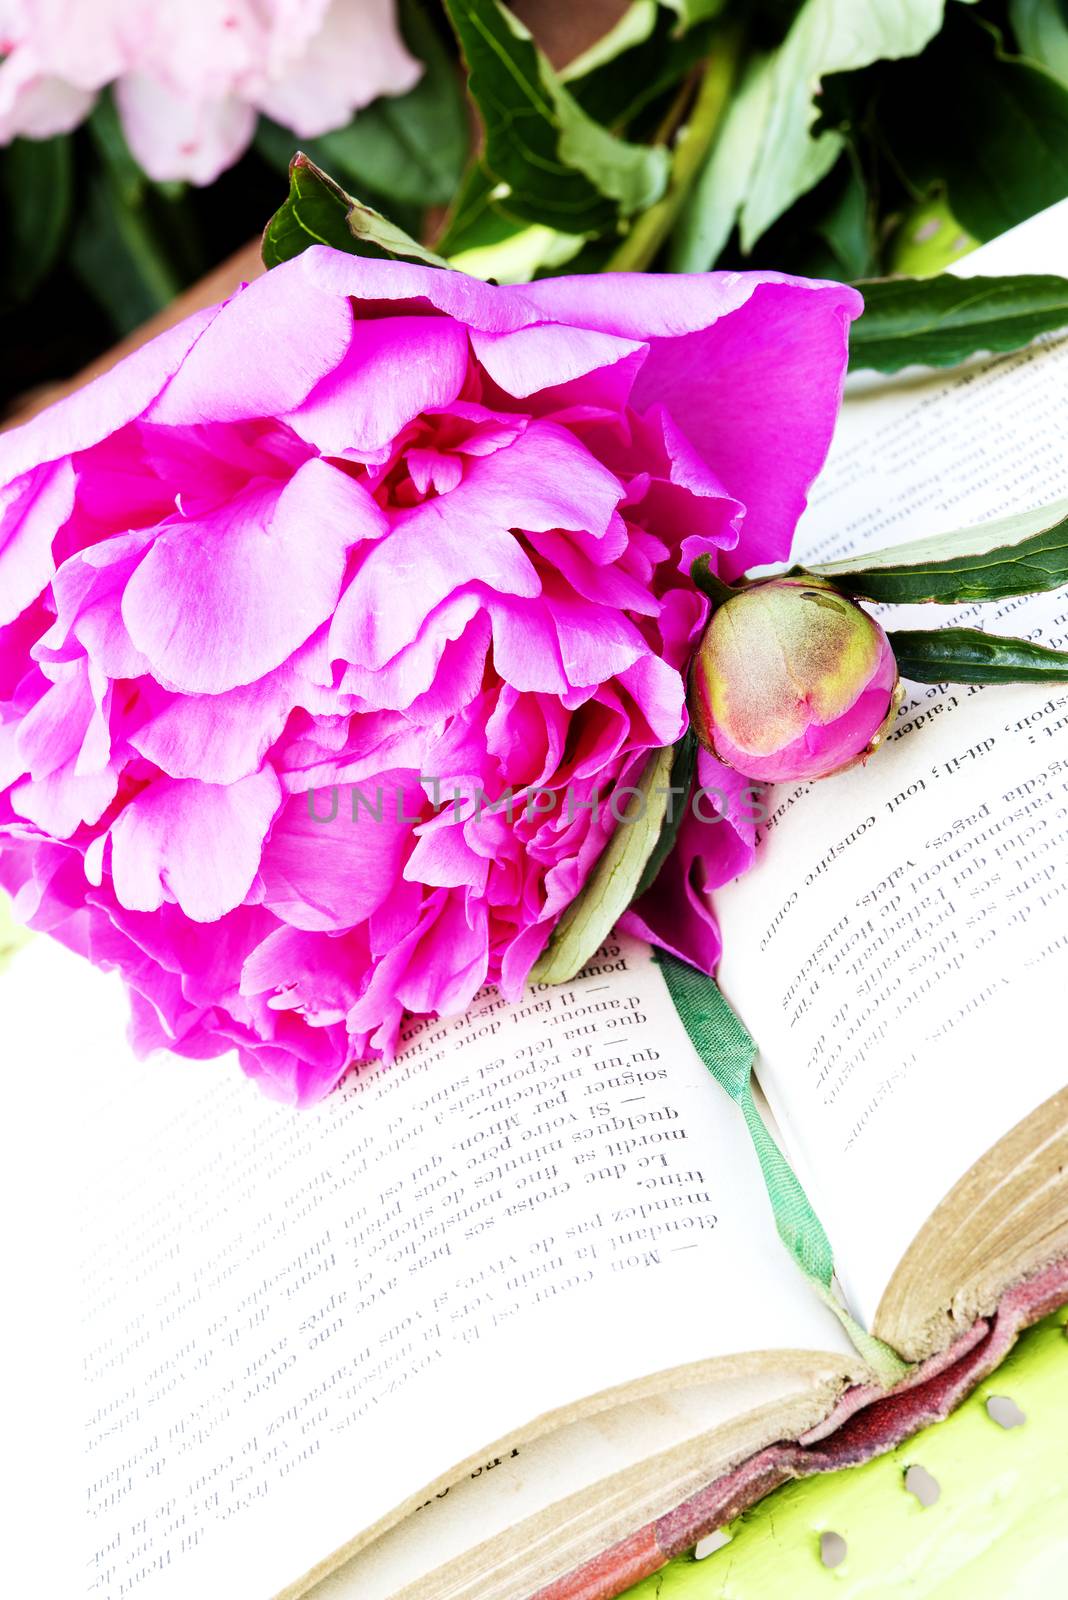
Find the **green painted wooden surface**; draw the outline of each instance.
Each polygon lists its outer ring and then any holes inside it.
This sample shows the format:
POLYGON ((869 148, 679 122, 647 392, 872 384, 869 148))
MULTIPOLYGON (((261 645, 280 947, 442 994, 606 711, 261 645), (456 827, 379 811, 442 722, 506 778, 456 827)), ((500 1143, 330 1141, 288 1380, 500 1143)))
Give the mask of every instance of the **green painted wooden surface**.
POLYGON ((876 1600, 899 1595, 914 1600, 1049 1600, 1068 1590, 1068 1306, 1025 1333, 999 1369, 950 1418, 927 1429, 886 1456, 859 1467, 784 1486, 727 1528, 731 1542, 699 1561, 681 1560, 627 1592, 626 1600, 876 1600), (939 1484, 938 1500, 925 1508, 904 1485, 904 1474, 913 1463, 924 1467, 939 1484), (985 1403, 990 1396, 1011 1397, 1026 1417, 1024 1424, 1006 1429, 990 1418, 985 1403), (846 1540, 846 1556, 833 1570, 822 1564, 820 1534, 832 1532, 846 1540))
POLYGON ((10 909, 10 904, 6 896, 0 890, 0 970, 2 970, 13 951, 29 937, 26 931, 14 921, 10 909))

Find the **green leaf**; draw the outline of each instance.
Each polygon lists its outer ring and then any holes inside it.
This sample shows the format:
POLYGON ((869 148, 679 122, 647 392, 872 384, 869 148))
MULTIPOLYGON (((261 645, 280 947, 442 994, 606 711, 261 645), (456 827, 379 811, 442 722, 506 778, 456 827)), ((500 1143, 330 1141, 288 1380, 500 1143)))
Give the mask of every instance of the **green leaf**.
POLYGON ((3 192, 8 234, 3 271, 4 288, 14 301, 27 300, 55 263, 68 230, 72 193, 71 141, 67 135, 45 140, 16 139, 3 154, 3 192))
POLYGON ((125 208, 135 208, 142 203, 149 184, 148 178, 130 151, 111 93, 101 95, 88 120, 88 126, 98 153, 110 175, 111 181, 125 208))
POLYGON ((564 85, 518 20, 497 0, 445 0, 469 69, 469 87, 485 126, 484 166, 508 191, 499 204, 512 215, 572 234, 594 234, 614 228, 619 219, 641 211, 658 199, 666 184, 670 162, 665 149, 628 144, 591 119, 564 85))
POLYGON ((931 539, 913 542, 870 555, 862 569, 852 559, 797 569, 832 581, 840 590, 859 598, 887 603, 933 602, 937 603, 978 602, 1052 590, 1068 583, 1068 500, 931 539))
POLYGON ((637 900, 651 888, 674 846, 689 804, 691 792, 697 768, 698 742, 692 730, 688 730, 675 746, 669 781, 671 792, 670 801, 660 835, 635 889, 633 899, 637 900))
POLYGON ((978 352, 998 352, 1018 349, 1041 334, 1068 325, 1068 279, 1050 275, 961 278, 947 275, 926 279, 898 279, 857 283, 865 298, 865 310, 853 327, 850 340, 850 367, 894 372, 911 363, 939 366, 953 365, 978 352))
MULTIPOLYGON (((615 28, 562 70, 559 77, 589 117, 619 133, 645 115, 659 123, 665 96, 675 90, 710 54, 714 29, 708 21, 681 29, 678 14, 650 0, 634 0, 615 28)), ((641 138, 631 129, 630 138, 641 138)))
MULTIPOLYGON (((561 917, 547 948, 530 973, 531 980, 555 984, 570 981, 601 945, 621 915, 633 901, 646 866, 659 842, 667 809, 668 787, 677 747, 668 746, 651 755, 637 786, 642 800, 636 818, 618 823, 587 884, 561 917)), ((629 807, 636 807, 633 795, 629 807)))
POLYGON ((585 240, 581 235, 566 235, 539 224, 517 225, 513 223, 507 234, 494 243, 480 246, 469 246, 448 257, 451 266, 472 276, 502 284, 518 284, 531 282, 539 272, 556 270, 568 264, 582 250, 585 240))
POLYGON ((269 222, 264 232, 262 254, 268 269, 296 256, 313 244, 325 244, 357 255, 408 260, 439 267, 447 267, 445 260, 426 249, 374 209, 361 204, 299 151, 290 165, 290 191, 287 200, 269 222))
POLYGON ((12 913, 10 900, 4 892, 0 890, 0 971, 3 971, 13 956, 32 936, 30 930, 16 921, 12 913))
POLYGON ((888 636, 903 677, 919 682, 933 683, 1002 684, 1025 682, 1068 682, 1068 653, 1037 644, 1025 639, 1002 637, 967 628, 947 628, 935 630, 904 630, 891 632, 888 636))
POLYGON ((110 315, 119 334, 128 333, 169 304, 184 286, 175 268, 173 251, 159 230, 143 195, 137 196, 117 178, 111 167, 94 171, 70 242, 69 257, 77 275, 110 315))
POLYGON ((1001 50, 996 31, 966 14, 951 15, 943 32, 884 101, 880 118, 883 134, 898 163, 921 192, 937 182, 946 184, 950 208, 965 230, 981 241, 991 239, 1068 195, 1068 89, 1044 68, 1001 50))
POLYGON ((814 219, 813 230, 831 253, 830 270, 822 275, 850 279, 864 278, 875 269, 876 254, 872 210, 867 186, 855 149, 849 145, 827 183, 827 205, 814 219))
POLYGON ((730 238, 751 179, 764 136, 774 88, 774 57, 767 55, 752 56, 744 70, 711 151, 680 214, 669 252, 669 267, 676 272, 706 271, 713 267, 730 238))
POLYGON ((1009 0, 1009 18, 1022 53, 1045 67, 1068 87, 1068 18, 1061 0, 1009 0))
POLYGON ((829 74, 857 70, 878 61, 915 55, 926 46, 942 25, 945 0, 895 0, 891 4, 858 5, 856 0, 806 0, 774 60, 768 115, 760 149, 741 212, 741 243, 747 252, 782 212, 831 170, 843 146, 843 135, 834 129, 812 134, 818 115, 817 99, 822 79, 829 74))

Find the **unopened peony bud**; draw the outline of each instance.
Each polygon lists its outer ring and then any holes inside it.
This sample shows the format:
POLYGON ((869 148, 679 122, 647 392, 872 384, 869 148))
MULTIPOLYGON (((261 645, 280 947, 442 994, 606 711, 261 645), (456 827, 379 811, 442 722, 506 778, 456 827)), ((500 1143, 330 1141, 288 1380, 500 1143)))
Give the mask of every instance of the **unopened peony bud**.
POLYGON ((737 593, 716 609, 693 664, 689 698, 692 722, 698 739, 725 764, 754 780, 771 781, 820 778, 839 771, 868 756, 880 742, 902 699, 896 663, 888 638, 877 622, 856 604, 823 582, 793 577, 767 580, 737 593))

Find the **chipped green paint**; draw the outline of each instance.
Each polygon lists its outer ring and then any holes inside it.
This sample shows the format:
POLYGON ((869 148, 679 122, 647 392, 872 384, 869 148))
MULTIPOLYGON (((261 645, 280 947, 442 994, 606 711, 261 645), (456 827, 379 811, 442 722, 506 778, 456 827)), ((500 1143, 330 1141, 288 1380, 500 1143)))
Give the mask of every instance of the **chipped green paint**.
POLYGON ((627 1592, 623 1600, 873 1600, 905 1594, 912 1600, 1002 1600, 1009 1596, 1041 1597, 1062 1592, 1068 1561, 1068 1454, 1064 1447, 1065 1404, 1068 1399, 1068 1306, 1026 1332, 998 1370, 947 1420, 929 1427, 888 1454, 863 1466, 786 1485, 728 1527, 731 1542, 699 1562, 682 1559, 627 1592), (925 1508, 904 1486, 904 1474, 914 1463, 923 1466, 939 1484, 938 1502, 925 1508), (989 1418, 985 1402, 992 1396, 1010 1396, 1026 1415, 1026 1424, 1006 1430, 989 1418), (820 1562, 820 1534, 839 1533, 848 1545, 844 1560, 831 1571, 820 1562))

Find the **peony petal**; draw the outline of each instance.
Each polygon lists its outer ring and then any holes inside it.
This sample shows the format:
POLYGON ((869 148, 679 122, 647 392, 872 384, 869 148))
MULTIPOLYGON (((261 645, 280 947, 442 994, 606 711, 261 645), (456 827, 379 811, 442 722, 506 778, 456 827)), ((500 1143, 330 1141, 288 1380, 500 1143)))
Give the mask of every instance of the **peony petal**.
MULTIPOLYGON (((523 299, 523 291, 501 289, 460 272, 392 260, 358 257, 324 246, 312 246, 296 258, 273 269, 266 278, 276 278, 280 274, 295 281, 293 290, 298 302, 310 293, 369 302, 414 302, 429 305, 473 329, 489 332, 508 332, 546 319, 537 306, 523 299)), ((253 293, 264 280, 260 279, 245 292, 253 293)))
POLYGON ((490 865, 467 844, 462 823, 454 821, 449 809, 421 827, 419 837, 405 866, 405 875, 410 881, 444 887, 468 887, 480 894, 484 891, 490 865))
POLYGON ((171 899, 196 923, 214 922, 243 902, 259 869, 263 843, 282 797, 277 777, 268 769, 228 786, 159 778, 126 805, 112 826, 112 872, 117 900, 131 910, 154 911, 171 899))
POLYGON ((120 77, 113 91, 129 148, 140 166, 155 182, 187 182, 198 185, 208 185, 239 159, 251 142, 257 122, 255 109, 233 94, 211 99, 179 89, 145 71, 130 71, 120 77))
POLYGON ((193 314, 123 358, 118 365, 49 406, 22 425, 0 435, 0 482, 7 482, 46 463, 92 447, 146 411, 179 369, 206 329, 210 327, 222 308, 212 307, 193 314))
POLYGON ((133 646, 120 613, 123 590, 153 537, 150 532, 142 531, 112 538, 76 553, 61 565, 50 587, 56 611, 55 621, 35 645, 33 653, 38 661, 65 660, 87 652, 97 667, 111 679, 134 678, 148 672, 148 662, 133 646))
POLYGON ((11 791, 11 805, 16 814, 31 821, 42 831, 57 839, 69 839, 83 824, 92 825, 97 823, 114 800, 118 789, 118 772, 110 766, 99 772, 82 775, 75 773, 76 757, 72 759, 40 780, 31 780, 18 785, 11 791))
POLYGON ((561 660, 568 685, 578 687, 596 685, 623 672, 641 657, 649 654, 648 647, 635 625, 617 611, 568 595, 563 585, 557 583, 546 593, 545 600, 558 636, 561 660))
POLYGON ((562 660, 560 640, 551 612, 541 599, 494 597, 487 603, 493 626, 494 666, 506 684, 520 691, 564 695, 571 686, 562 660))
POLYGON ((16 138, 46 139, 71 131, 89 114, 96 98, 95 92, 64 81, 60 77, 38 72, 28 52, 17 50, 0 61, 0 145, 6 145, 16 138))
POLYGON ((358 998, 367 962, 366 942, 358 937, 336 937, 280 926, 252 951, 242 966, 240 982, 242 995, 272 994, 285 997, 291 1006, 299 1008, 315 1024, 342 1019, 358 998))
POLYGON ((454 891, 448 894, 437 916, 415 945, 398 986, 398 999, 414 1015, 433 1013, 446 1016, 462 1013, 485 981, 488 968, 488 947, 485 907, 470 901, 471 913, 469 918, 467 897, 454 891))
POLYGON ((43 466, 13 481, 0 490, 0 626, 13 622, 46 588, 55 571, 52 548, 56 533, 70 515, 74 500, 75 479, 69 461, 43 466))
POLYGON ((347 450, 371 452, 385 448, 408 423, 428 408, 446 407, 459 396, 466 377, 469 351, 466 329, 444 317, 389 317, 355 321, 350 344, 343 358, 284 420, 303 438, 316 446, 320 453, 338 455, 347 450))
MULTIPOLYGON (((403 709, 440 682, 442 675, 442 661, 449 643, 459 639, 482 608, 481 597, 474 593, 464 592, 453 596, 429 614, 416 639, 394 658, 376 670, 353 664, 347 665, 340 686, 341 693, 357 695, 369 706, 385 709, 403 709)), ((351 655, 361 648, 359 622, 356 612, 357 599, 351 587, 342 598, 330 628, 329 645, 331 658, 348 662, 351 655)), ((484 627, 480 635, 487 642, 484 627)))
POLYGON ((156 676, 183 693, 215 694, 253 682, 281 664, 331 615, 341 587, 347 549, 360 539, 377 536, 385 519, 364 490, 343 472, 317 459, 305 463, 279 493, 273 488, 257 488, 197 522, 176 522, 165 526, 131 578, 122 601, 122 616, 135 647, 148 659, 156 676))
POLYGON ((490 334, 475 330, 471 334, 472 346, 479 363, 499 387, 516 398, 524 398, 542 390, 555 388, 645 351, 644 343, 589 329, 563 326, 547 322, 508 333, 490 334))
POLYGON ((663 403, 721 480, 727 492, 749 508, 741 544, 723 568, 729 577, 755 564, 784 558, 810 484, 823 463, 837 414, 845 370, 849 321, 862 310, 862 298, 849 287, 768 273, 723 273, 691 275, 617 274, 607 295, 603 277, 574 275, 501 290, 502 297, 517 296, 522 313, 532 304, 551 320, 649 342, 650 353, 637 378, 631 402, 638 408, 663 403))
POLYGON ((18 727, 16 746, 23 770, 36 779, 45 777, 77 758, 95 709, 84 659, 56 669, 56 680, 24 717, 18 727))
POLYGON ((259 769, 269 748, 279 737, 293 708, 332 712, 336 697, 302 677, 294 662, 288 662, 259 681, 216 695, 184 696, 161 690, 148 678, 139 685, 139 700, 135 708, 127 707, 127 713, 145 717, 135 728, 124 730, 131 746, 173 778, 198 778, 210 783, 231 784, 259 769))
POLYGON ((449 494, 425 502, 398 517, 390 536, 369 553, 338 607, 338 637, 343 640, 347 659, 368 667, 382 667, 417 637, 427 615, 453 592, 477 582, 498 594, 532 597, 541 591, 537 573, 510 530, 574 529, 602 537, 611 525, 624 490, 617 479, 567 433, 551 424, 535 423, 505 448, 471 462, 462 484, 449 494))
POLYGON ((313 34, 300 58, 256 95, 259 109, 303 138, 313 138, 349 123, 355 111, 381 96, 407 93, 418 81, 424 68, 408 53, 397 27, 394 0, 333 0, 319 29, 313 34))
POLYGON ((287 801, 264 852, 262 868, 266 906, 291 926, 311 930, 347 929, 365 920, 387 897, 399 875, 402 857, 423 797, 414 774, 382 771, 355 790, 333 788, 333 793, 298 795, 287 801), (337 803, 336 815, 331 816, 331 800, 337 803))
POLYGON ((349 344, 353 322, 352 310, 346 299, 304 293, 300 277, 281 267, 252 282, 222 305, 165 390, 146 413, 148 420, 172 426, 279 416, 299 405, 314 387, 341 360, 349 344))
POLYGON ((752 566, 785 559, 811 484, 824 461, 838 414, 846 365, 849 319, 861 309, 856 292, 838 285, 801 285, 784 280, 757 284, 743 309, 687 339, 657 342, 636 383, 633 404, 663 403, 731 495, 747 507, 738 546, 722 558, 720 569, 729 580, 752 566))

